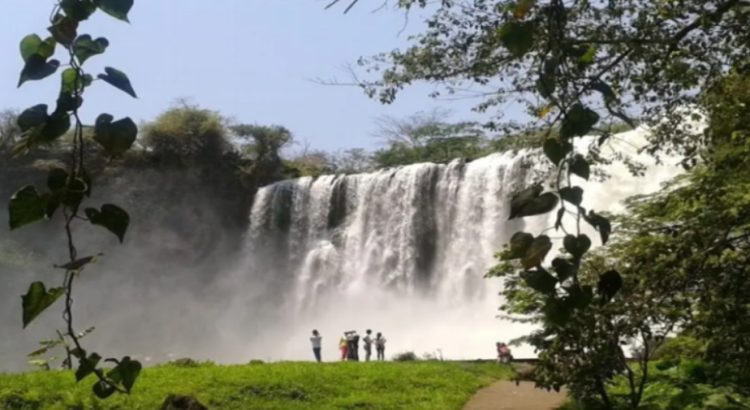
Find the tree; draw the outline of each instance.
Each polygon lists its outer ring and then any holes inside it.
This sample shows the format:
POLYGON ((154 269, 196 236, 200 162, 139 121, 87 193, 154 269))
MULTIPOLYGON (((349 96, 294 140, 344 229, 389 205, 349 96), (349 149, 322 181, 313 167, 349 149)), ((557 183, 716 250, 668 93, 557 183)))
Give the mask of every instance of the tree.
POLYGON ((372 171, 374 166, 372 157, 366 150, 359 148, 354 148, 345 150, 334 155, 332 160, 334 168, 337 173, 353 174, 367 172, 372 171))
POLYGON ((281 150, 293 142, 293 137, 290 131, 284 127, 276 125, 270 126, 243 124, 230 126, 235 138, 239 140, 241 152, 253 161, 248 172, 251 176, 254 186, 260 186, 283 179, 284 171, 284 166, 281 156, 281 150))
POLYGON ((142 143, 156 158, 168 164, 192 165, 209 164, 220 160, 232 148, 227 138, 227 130, 224 119, 218 113, 192 105, 183 104, 169 109, 160 115, 151 123, 144 128, 142 143))
POLYGON ((5 157, 12 155, 12 150, 15 145, 20 139, 22 132, 17 123, 18 113, 13 110, 5 110, 0 113, 0 151, 5 157))

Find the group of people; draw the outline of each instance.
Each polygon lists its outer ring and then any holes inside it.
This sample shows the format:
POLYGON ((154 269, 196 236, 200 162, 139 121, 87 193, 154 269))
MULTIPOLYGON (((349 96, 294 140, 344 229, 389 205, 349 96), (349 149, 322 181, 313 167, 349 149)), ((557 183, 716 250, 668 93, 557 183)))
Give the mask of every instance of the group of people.
MULTIPOLYGON (((359 361, 359 348, 360 336, 355 330, 350 331, 345 331, 339 342, 339 349, 341 353, 341 361, 359 361)), ((365 361, 371 361, 373 344, 377 354, 377 360, 381 361, 385 360, 385 350, 386 340, 382 333, 378 332, 375 337, 372 337, 372 330, 367 329, 364 336, 361 339, 365 353, 365 361)), ((322 337, 317 330, 313 330, 310 339, 316 361, 321 362, 321 355, 322 337)))
POLYGON ((497 361, 500 363, 510 363, 513 358, 511 351, 509 347, 506 343, 502 342, 496 342, 497 356, 497 361))

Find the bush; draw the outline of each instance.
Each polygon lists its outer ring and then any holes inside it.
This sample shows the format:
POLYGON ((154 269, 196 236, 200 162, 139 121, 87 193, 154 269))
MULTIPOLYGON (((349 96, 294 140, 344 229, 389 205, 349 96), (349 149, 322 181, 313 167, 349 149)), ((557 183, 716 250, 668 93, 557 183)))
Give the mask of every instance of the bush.
POLYGON ((417 355, 412 351, 409 351, 400 353, 394 355, 393 360, 396 361, 400 362, 409 361, 417 361, 418 359, 417 355))

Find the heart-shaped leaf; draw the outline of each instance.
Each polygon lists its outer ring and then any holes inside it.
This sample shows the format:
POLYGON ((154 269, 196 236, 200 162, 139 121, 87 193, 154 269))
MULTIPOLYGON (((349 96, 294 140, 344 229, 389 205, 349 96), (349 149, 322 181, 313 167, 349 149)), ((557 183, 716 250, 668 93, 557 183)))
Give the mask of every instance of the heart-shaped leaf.
POLYGON ((552 265, 554 270, 557 275, 559 281, 562 282, 571 277, 574 276, 577 270, 575 265, 569 261, 565 259, 557 257, 552 261, 552 265))
POLYGON ((17 124, 23 133, 24 132, 34 127, 40 126, 46 122, 48 118, 47 111, 49 107, 45 104, 38 104, 23 111, 17 118, 17 124))
POLYGON ((115 387, 107 382, 99 380, 92 386, 92 390, 97 397, 101 399, 105 399, 111 396, 115 391, 115 387))
POLYGON ((108 114, 102 114, 96 119, 94 139, 104 148, 108 155, 113 156, 117 156, 121 155, 131 147, 137 136, 138 129, 133 120, 128 117, 112 122, 113 117, 108 114))
POLYGON ((565 141, 561 141, 556 138, 548 138, 544 143, 543 150, 548 159, 556 166, 572 151, 573 147, 569 142, 565 141))
POLYGON ((123 240, 128 227, 130 218, 127 212, 115 205, 109 204, 104 204, 100 210, 93 208, 86 208, 85 213, 93 225, 99 225, 104 227, 116 235, 121 243, 123 240))
POLYGON ((48 173, 47 182, 48 188, 52 191, 58 191, 63 189, 67 185, 68 175, 67 171, 63 169, 59 168, 54 168, 48 173))
POLYGON ((94 0, 96 5, 103 11, 111 16, 123 21, 129 22, 128 18, 128 14, 133 5, 133 0, 94 0))
POLYGON ((584 253, 586 253, 590 248, 591 244, 591 240, 584 234, 582 234, 577 237, 572 235, 566 235, 563 240, 563 244, 566 251, 572 255, 577 259, 580 259, 584 253))
POLYGON ((523 267, 527 269, 540 266, 552 246, 550 238, 545 235, 541 235, 541 236, 534 238, 521 260, 523 267))
POLYGON ((623 282, 622 278, 618 272, 614 270, 611 270, 606 272, 601 275, 597 285, 597 292, 602 296, 605 301, 612 299, 617 292, 622 288, 623 282))
POLYGON ((517 232, 510 238, 510 252, 506 255, 505 259, 516 259, 520 258, 524 256, 531 245, 534 239, 533 235, 523 232, 517 232))
POLYGON ((541 194, 542 190, 542 186, 537 184, 518 192, 511 199, 511 207, 510 214, 508 219, 512 219, 520 217, 536 215, 546 213, 554 209, 558 202, 557 196, 552 193, 547 193, 541 194))
POLYGON ((83 379, 94 372, 97 366, 101 359, 101 356, 96 353, 91 353, 88 357, 84 358, 79 361, 79 366, 75 374, 77 383, 83 379))
POLYGON ((599 120, 599 115, 595 112, 579 103, 573 106, 566 114, 562 123, 560 134, 563 139, 568 139, 572 137, 585 135, 590 132, 593 127, 599 120))
POLYGON ((499 38, 504 47, 507 48, 511 55, 517 58, 523 57, 533 47, 534 39, 534 24, 529 21, 525 22, 513 21, 509 21, 502 25, 499 32, 499 38))
POLYGON ((127 392, 130 392, 142 368, 141 364, 137 361, 131 360, 129 356, 124 356, 118 363, 116 367, 107 373, 107 377, 116 383, 121 383, 127 392))
POLYGON ((578 206, 581 204, 583 197, 583 189, 577 186, 573 187, 564 187, 559 191, 562 198, 566 201, 578 206))
POLYGON ((590 168, 589 164, 584 157, 580 154, 576 154, 569 162, 569 171, 587 180, 589 179, 590 175, 590 168))
POLYGON ((601 238, 602 244, 606 244, 609 238, 612 229, 610 221, 606 218, 598 214, 593 211, 589 211, 588 215, 584 215, 584 219, 591 225, 599 232, 601 238))
POLYGON ((55 17, 53 24, 47 29, 52 35, 55 40, 59 43, 67 46, 72 44, 77 35, 78 21, 70 17, 59 14, 55 17))
POLYGON ((546 271, 540 268, 535 270, 522 272, 521 276, 528 285, 528 286, 537 291, 546 294, 551 294, 555 291, 557 280, 546 271))
POLYGON ((26 294, 22 296, 23 318, 23 326, 24 328, 34 319, 57 300, 64 292, 64 288, 52 288, 48 291, 46 290, 45 285, 41 282, 33 282, 30 286, 26 294))
POLYGON ((16 229, 28 224, 44 219, 46 216, 46 208, 47 204, 44 198, 39 194, 34 186, 28 185, 17 191, 11 198, 9 205, 9 225, 11 230, 16 229))
POLYGON ((61 0, 60 6, 67 16, 77 21, 82 21, 87 19, 96 11, 96 7, 91 0, 61 0))
POLYGON ((41 80, 53 74, 60 66, 60 61, 53 59, 46 62, 46 58, 38 54, 33 54, 26 59, 26 63, 20 75, 19 81, 17 86, 19 87, 28 80, 41 80))
POLYGON ((53 55, 55 50, 56 42, 51 36, 43 41, 37 34, 31 34, 24 37, 21 41, 19 46, 20 52, 24 62, 27 62, 32 55, 37 54, 45 60, 53 55))
POLYGON ((138 98, 131 84, 129 79, 126 74, 118 70, 111 67, 105 67, 105 74, 99 74, 98 78, 125 92, 130 95, 134 98, 138 98))
POLYGON ((110 42, 105 37, 100 37, 94 40, 89 34, 85 34, 78 37, 75 41, 73 47, 74 53, 80 64, 84 64, 85 61, 92 56, 104 53, 110 42))

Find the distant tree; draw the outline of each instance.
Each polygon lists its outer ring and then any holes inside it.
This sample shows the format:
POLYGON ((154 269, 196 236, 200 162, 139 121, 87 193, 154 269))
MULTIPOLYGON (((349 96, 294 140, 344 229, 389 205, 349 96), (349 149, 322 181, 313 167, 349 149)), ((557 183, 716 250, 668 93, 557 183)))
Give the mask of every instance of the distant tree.
POLYGON ((334 160, 330 154, 321 150, 312 150, 304 149, 302 152, 285 161, 289 176, 297 177, 302 176, 311 176, 315 177, 326 174, 331 174, 336 172, 334 160))
POLYGON ((374 165, 371 154, 364 149, 360 148, 354 148, 352 149, 348 149, 335 154, 332 159, 335 172, 340 173, 350 174, 367 172, 373 169, 374 165))
POLYGON ((231 151, 232 147, 228 140, 228 133, 225 119, 216 112, 193 105, 184 105, 170 108, 144 127, 141 141, 145 148, 151 152, 154 156, 165 163, 186 165, 207 164, 220 160, 224 154, 231 151))
POLYGON ((290 131, 284 127, 276 125, 266 126, 247 124, 239 124, 229 127, 239 144, 241 153, 253 161, 248 171, 253 179, 255 185, 264 185, 284 178, 284 166, 281 156, 281 150, 294 142, 290 131))

